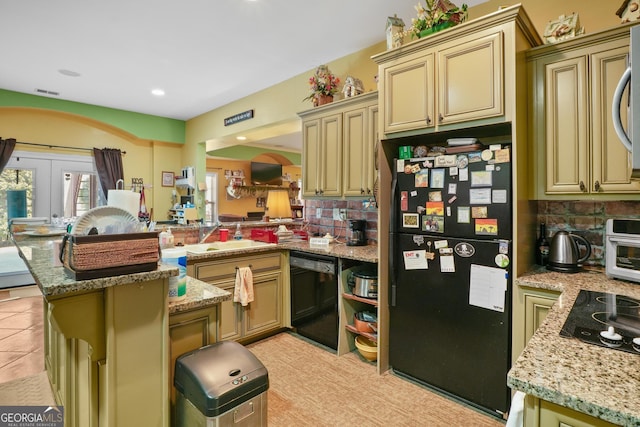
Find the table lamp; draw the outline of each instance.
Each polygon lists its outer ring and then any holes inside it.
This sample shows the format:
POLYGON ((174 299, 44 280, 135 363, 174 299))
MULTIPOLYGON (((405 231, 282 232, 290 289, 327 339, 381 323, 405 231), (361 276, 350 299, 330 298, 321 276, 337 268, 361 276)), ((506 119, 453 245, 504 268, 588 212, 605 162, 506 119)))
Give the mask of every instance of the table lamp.
POLYGON ((280 190, 271 190, 267 192, 266 209, 266 214, 272 219, 281 219, 286 218, 290 219, 292 217, 289 197, 288 190, 284 189, 280 190))

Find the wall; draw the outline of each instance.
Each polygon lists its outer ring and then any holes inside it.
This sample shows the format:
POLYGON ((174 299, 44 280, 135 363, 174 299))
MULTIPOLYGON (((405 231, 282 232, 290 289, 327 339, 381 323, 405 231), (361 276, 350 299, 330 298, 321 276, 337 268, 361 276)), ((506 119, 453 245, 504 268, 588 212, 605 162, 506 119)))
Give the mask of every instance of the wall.
POLYGON ((378 213, 376 208, 366 208, 363 200, 305 200, 305 219, 308 224, 307 229, 310 235, 323 236, 328 233, 341 241, 345 242, 347 222, 333 220, 333 208, 339 208, 347 209, 347 219, 365 219, 367 222, 367 228, 366 233, 368 244, 375 244, 378 240, 377 223, 378 213), (320 211, 320 217, 316 216, 319 209, 320 211))
MULTIPOLYGON (((250 186, 250 161, 246 161, 223 159, 207 159, 207 172, 216 172, 218 175, 218 214, 230 214, 246 216, 248 212, 256 212, 260 211, 264 212, 264 207, 256 207, 257 197, 266 197, 266 194, 258 193, 254 196, 244 196, 239 199, 232 199, 227 196, 226 188, 228 182, 224 174, 226 170, 241 170, 245 177, 245 185, 250 186)), ((301 167, 294 165, 283 165, 283 174, 289 174, 293 180, 299 179, 301 175, 301 167)), ((269 155, 262 155, 252 159, 254 161, 268 163, 277 163, 269 155)), ((283 186, 288 186, 289 182, 283 182, 283 186)))
POLYGON ((551 237, 559 230, 574 232, 586 238, 592 246, 592 254, 586 264, 604 266, 605 238, 605 223, 608 218, 631 218, 640 219, 640 202, 632 201, 584 201, 538 201, 538 222, 546 222, 549 242, 551 242, 551 237))

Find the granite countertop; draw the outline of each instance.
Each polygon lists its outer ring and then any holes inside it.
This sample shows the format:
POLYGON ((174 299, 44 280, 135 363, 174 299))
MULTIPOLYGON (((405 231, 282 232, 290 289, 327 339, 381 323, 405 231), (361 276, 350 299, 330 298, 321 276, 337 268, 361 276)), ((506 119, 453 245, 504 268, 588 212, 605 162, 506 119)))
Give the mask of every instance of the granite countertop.
POLYGON ((186 297, 180 301, 173 301, 168 304, 170 314, 175 314, 187 311, 206 307, 232 299, 232 293, 197 279, 187 276, 187 290, 186 297))
POLYGON ((330 244, 326 247, 311 247, 308 241, 292 240, 279 243, 278 246, 288 250, 295 250, 318 254, 334 256, 340 258, 356 260, 374 263, 378 263, 378 256, 377 245, 355 246, 348 246, 343 243, 334 243, 330 244))
POLYGON ((62 236, 54 236, 32 237, 14 234, 12 238, 20 254, 45 298, 66 295, 64 294, 86 292, 124 284, 149 281, 178 275, 178 267, 159 264, 156 270, 148 272, 128 274, 80 281, 72 277, 70 273, 66 272, 59 258, 62 236))
POLYGON ((602 271, 586 271, 574 274, 567 274, 540 270, 516 278, 516 285, 562 292, 559 299, 552 307, 543 323, 535 333, 508 373, 507 383, 511 388, 553 403, 566 407, 621 425, 640 425, 640 355, 606 348, 586 343, 574 338, 561 337, 559 333, 581 289, 618 294, 640 299, 640 284, 606 278, 602 271))

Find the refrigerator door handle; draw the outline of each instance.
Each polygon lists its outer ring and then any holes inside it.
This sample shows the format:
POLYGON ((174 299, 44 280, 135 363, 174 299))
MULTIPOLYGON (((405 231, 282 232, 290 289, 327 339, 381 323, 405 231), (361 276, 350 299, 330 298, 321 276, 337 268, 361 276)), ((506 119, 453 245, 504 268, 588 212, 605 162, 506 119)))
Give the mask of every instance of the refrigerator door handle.
POLYGON ((389 237, 389 270, 391 287, 390 291, 391 295, 390 304, 394 308, 396 304, 396 290, 395 263, 396 255, 395 251, 396 245, 396 232, 399 230, 395 230, 396 224, 396 209, 398 205, 396 200, 397 194, 397 172, 394 170, 391 186, 391 198, 390 221, 391 232, 389 237))

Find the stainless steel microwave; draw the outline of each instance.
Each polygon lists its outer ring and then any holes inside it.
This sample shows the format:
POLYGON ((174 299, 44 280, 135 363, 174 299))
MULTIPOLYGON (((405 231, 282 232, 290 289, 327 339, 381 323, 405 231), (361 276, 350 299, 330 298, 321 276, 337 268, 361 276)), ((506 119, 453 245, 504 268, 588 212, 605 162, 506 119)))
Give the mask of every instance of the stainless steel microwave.
POLYGON ((608 219, 606 222, 605 245, 605 269, 607 277, 622 279, 640 283, 640 219, 608 219))

